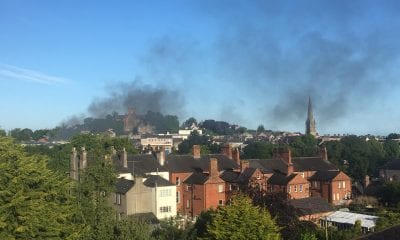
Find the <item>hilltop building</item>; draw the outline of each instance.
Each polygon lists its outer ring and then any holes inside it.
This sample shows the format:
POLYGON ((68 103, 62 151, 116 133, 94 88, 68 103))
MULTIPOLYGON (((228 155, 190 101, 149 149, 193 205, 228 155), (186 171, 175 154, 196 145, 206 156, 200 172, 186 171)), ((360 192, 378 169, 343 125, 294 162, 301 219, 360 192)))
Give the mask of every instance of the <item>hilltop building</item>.
POLYGON ((316 125, 315 120, 313 115, 312 106, 311 97, 309 97, 308 107, 307 118, 305 124, 305 134, 310 134, 314 136, 317 136, 318 134, 316 130, 316 125))

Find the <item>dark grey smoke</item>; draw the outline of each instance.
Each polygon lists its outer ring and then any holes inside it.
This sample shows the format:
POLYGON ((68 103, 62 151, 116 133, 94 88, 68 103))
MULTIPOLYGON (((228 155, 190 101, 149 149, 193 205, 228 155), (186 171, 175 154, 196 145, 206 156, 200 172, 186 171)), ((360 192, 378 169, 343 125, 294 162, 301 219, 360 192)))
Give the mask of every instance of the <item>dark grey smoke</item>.
POLYGON ((142 115, 148 111, 173 114, 179 112, 179 108, 181 108, 183 104, 183 99, 180 92, 163 86, 156 87, 146 84, 139 80, 131 82, 124 82, 116 83, 108 87, 108 96, 104 98, 94 100, 88 108, 89 114, 96 117, 102 117, 115 111, 119 113, 125 113, 128 108, 134 108, 135 112, 142 115))
MULTIPOLYGON (((399 58, 400 46, 398 39, 400 31, 400 23, 389 21, 382 27, 383 17, 396 19, 396 10, 400 4, 390 2, 375 4, 370 2, 367 7, 364 1, 313 1, 293 3, 277 1, 256 1, 249 4, 244 1, 239 1, 234 4, 230 1, 221 1, 215 6, 214 1, 208 1, 204 8, 220 25, 221 32, 215 46, 219 68, 216 75, 221 76, 220 80, 236 84, 240 90, 233 97, 250 100, 256 106, 263 106, 257 119, 267 127, 284 128, 296 122, 301 131, 306 115, 308 96, 312 97, 318 122, 324 122, 325 127, 333 126, 336 121, 346 118, 351 114, 361 113, 370 114, 368 108, 375 104, 379 104, 390 88, 398 85, 393 73, 396 71, 399 58), (372 21, 366 22, 372 18, 380 19, 376 23, 372 21), (242 92, 247 92, 248 96, 243 96, 242 92)), ((255 106, 253 110, 253 120, 257 120, 255 106)))

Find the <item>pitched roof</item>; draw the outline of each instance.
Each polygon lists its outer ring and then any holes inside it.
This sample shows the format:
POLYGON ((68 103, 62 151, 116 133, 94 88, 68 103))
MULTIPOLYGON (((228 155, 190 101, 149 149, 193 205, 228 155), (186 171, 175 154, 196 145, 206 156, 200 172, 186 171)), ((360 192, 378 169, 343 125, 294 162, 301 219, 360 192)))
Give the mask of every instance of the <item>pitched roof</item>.
POLYGON ((274 173, 267 181, 268 184, 277 185, 287 185, 293 178, 297 176, 297 174, 292 174, 288 176, 284 175, 286 174, 278 173, 274 173))
POLYGON ((233 171, 227 170, 229 171, 224 171, 220 176, 220 178, 227 182, 231 182, 231 183, 239 181, 238 180, 238 178, 240 174, 241 173, 233 171))
POLYGON ((182 172, 204 171, 208 171, 209 167, 210 158, 214 158, 218 159, 218 169, 219 171, 236 169, 240 167, 238 165, 236 162, 222 154, 214 154, 204 155, 197 159, 194 158, 193 155, 181 155, 169 154, 166 158, 165 166, 169 171, 173 172, 177 172, 184 173, 182 172))
POLYGON ((248 168, 244 169, 242 173, 239 176, 238 181, 241 182, 245 182, 249 180, 249 179, 254 173, 257 169, 255 168, 249 167, 251 168, 248 168))
POLYGON ((332 171, 328 171, 323 170, 319 171, 318 171, 308 179, 311 181, 330 181, 336 177, 340 172, 341 171, 336 170, 332 171))
POLYGON ((320 197, 309 197, 307 198, 297 199, 293 199, 289 200, 289 204, 296 208, 301 216, 318 213, 321 213, 330 212, 334 210, 333 206, 330 204, 324 199, 320 197))
MULTIPOLYGON (((297 157, 292 159, 293 166, 295 172, 311 171, 326 170, 338 170, 333 164, 328 161, 323 160, 321 157, 297 157)), ((261 168, 263 172, 267 172, 272 170, 277 171, 283 173, 287 173, 287 168, 286 164, 283 160, 277 159, 249 159, 250 167, 261 168)))
POLYGON ((148 175, 146 179, 143 183, 146 186, 151 187, 155 187, 157 182, 157 186, 159 187, 170 186, 175 186, 167 180, 162 177, 158 175, 148 175))
POLYGON ((400 170, 400 159, 393 159, 395 160, 391 160, 386 163, 382 168, 383 169, 398 170, 400 170))
POLYGON ((117 166, 117 171, 121 173, 130 173, 134 171, 136 176, 137 175, 144 177, 149 173, 154 172, 166 172, 168 171, 166 167, 160 165, 156 157, 152 154, 139 154, 137 155, 128 155, 128 163, 127 161, 128 166, 129 167, 125 168, 119 163, 117 166))
POLYGON ((208 180, 209 176, 210 175, 200 172, 193 172, 184 182, 184 183, 189 184, 203 184, 208 180))
POLYGON ((115 185, 116 187, 116 193, 125 194, 134 186, 135 182, 133 180, 129 180, 121 178, 118 178, 115 185))

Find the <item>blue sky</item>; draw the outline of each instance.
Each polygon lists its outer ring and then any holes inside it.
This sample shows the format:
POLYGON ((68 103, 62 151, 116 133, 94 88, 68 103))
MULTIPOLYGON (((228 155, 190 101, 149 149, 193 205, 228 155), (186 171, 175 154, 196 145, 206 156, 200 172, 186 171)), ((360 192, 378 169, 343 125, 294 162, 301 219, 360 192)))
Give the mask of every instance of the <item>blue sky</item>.
POLYGON ((322 133, 386 134, 399 131, 400 51, 400 3, 393 1, 238 1, 231 0, 173 1, 38 1, 0 0, 0 127, 4 129, 19 127, 50 128, 73 117, 100 116, 115 110, 122 112, 132 104, 138 111, 155 110, 179 116, 182 121, 191 116, 201 120, 210 119, 223 120, 253 128, 262 123, 267 129, 303 132, 308 95, 313 99, 318 132, 322 133))

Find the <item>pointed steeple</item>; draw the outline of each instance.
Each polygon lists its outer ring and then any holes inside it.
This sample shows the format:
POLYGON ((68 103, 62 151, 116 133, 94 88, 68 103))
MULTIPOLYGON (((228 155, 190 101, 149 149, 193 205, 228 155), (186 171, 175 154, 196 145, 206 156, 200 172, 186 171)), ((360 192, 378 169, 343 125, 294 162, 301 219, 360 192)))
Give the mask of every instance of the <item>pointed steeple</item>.
POLYGON ((316 128, 315 120, 313 115, 312 106, 311 97, 309 96, 308 106, 307 119, 305 125, 305 132, 306 134, 310 134, 315 136, 317 135, 316 128))

